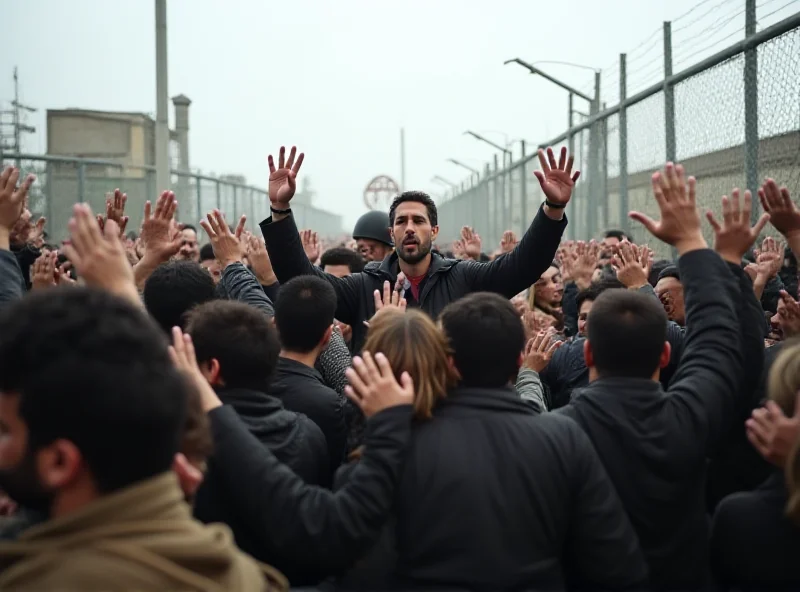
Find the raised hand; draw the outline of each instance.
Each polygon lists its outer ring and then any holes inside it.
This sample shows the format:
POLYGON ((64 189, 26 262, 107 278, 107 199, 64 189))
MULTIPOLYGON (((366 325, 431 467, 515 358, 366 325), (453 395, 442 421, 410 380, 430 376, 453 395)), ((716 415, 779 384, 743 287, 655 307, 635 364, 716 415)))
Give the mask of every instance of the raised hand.
POLYGON ((124 235, 129 219, 129 217, 124 215, 124 212, 127 199, 127 194, 121 192, 120 189, 115 189, 113 194, 106 193, 106 213, 105 218, 98 213, 97 218, 99 226, 103 231, 106 220, 114 220, 117 224, 120 230, 120 236, 124 235))
POLYGON ((523 366, 540 373, 546 368, 555 352, 562 344, 562 342, 554 339, 555 331, 551 329, 544 331, 540 331, 532 338, 528 340, 525 349, 523 366))
POLYGON ((460 239, 456 239, 458 240, 453 241, 452 248, 454 255, 455 259, 462 259, 466 258, 465 251, 464 241, 460 239))
POLYGON ((383 292, 376 290, 373 292, 376 315, 384 310, 391 309, 397 309, 404 312, 407 307, 407 303, 406 299, 402 297, 402 288, 393 290, 389 281, 385 281, 383 287, 383 292))
POLYGON ((287 209, 291 200, 295 193, 296 189, 296 177, 300 169, 304 159, 303 152, 296 156, 296 147, 293 146, 290 151, 288 161, 285 157, 285 147, 282 146, 279 151, 278 168, 275 167, 273 156, 269 154, 268 161, 270 173, 268 190, 270 202, 275 209, 287 209))
POLYGON ((140 233, 140 238, 144 251, 143 259, 147 258, 159 263, 166 262, 180 250, 182 240, 180 233, 174 222, 174 216, 178 205, 173 192, 164 190, 156 202, 155 211, 151 214, 151 202, 147 201, 144 207, 144 217, 140 233))
POLYGON ((509 253, 514 250, 519 242, 514 232, 509 230, 504 232, 500 242, 500 246, 502 253, 509 253))
POLYGON ((645 252, 627 241, 623 241, 617 245, 617 251, 612 260, 612 264, 617 268, 617 278, 629 289, 637 289, 645 286, 648 282, 647 258, 648 254, 645 247, 645 252))
POLYGON ((128 262, 123 245, 119 237, 119 230, 115 221, 109 219, 102 233, 87 204, 75 204, 73 211, 73 216, 68 225, 72 241, 64 246, 65 253, 87 285, 101 288, 127 299, 138 306, 142 304, 135 286, 133 270, 128 262))
POLYGON ((221 406, 221 402, 213 389, 207 381, 200 370, 197 361, 194 346, 189 334, 183 334, 180 328, 172 327, 172 344, 169 348, 169 353, 174 366, 181 371, 189 382, 191 387, 196 389, 200 395, 202 407, 207 412, 216 407, 221 406))
POLYGON ((36 248, 41 249, 44 244, 44 230, 46 222, 46 217, 40 217, 31 227, 29 234, 27 238, 27 242, 36 248))
POLYGON ((696 249, 707 248, 707 244, 701 232, 700 218, 696 205, 696 181, 694 177, 685 178, 684 167, 668 162, 663 173, 655 172, 651 178, 653 192, 661 214, 660 221, 655 221, 643 213, 633 211, 629 213, 630 218, 639 222, 653 235, 668 244, 675 246, 680 254, 696 249))
POLYGON ((362 357, 354 356, 353 367, 346 369, 345 373, 350 384, 345 387, 345 393, 362 411, 366 417, 371 417, 381 411, 390 407, 413 404, 414 396, 414 383, 408 372, 403 372, 398 383, 395 377, 388 360, 382 353, 376 353, 374 360, 370 352, 364 351, 362 357))
POLYGON ((247 256, 253 271, 260 284, 267 286, 272 285, 278 281, 271 264, 264 240, 255 235, 250 234, 247 239, 247 256))
POLYGON ((461 235, 464 246, 464 253, 466 257, 477 261, 480 259, 482 242, 480 235, 475 232, 472 228, 465 226, 461 229, 461 235))
POLYGON ((764 185, 759 189, 758 193, 762 207, 770 216, 770 222, 780 233, 789 239, 800 235, 800 209, 794 204, 786 187, 779 188, 773 179, 767 179, 764 185))
POLYGON ((223 215, 219 210, 215 209, 207 214, 207 218, 200 221, 200 225, 204 228, 213 247, 214 253, 223 270, 230 264, 242 261, 242 255, 241 238, 246 221, 246 216, 242 215, 234 232, 232 233, 223 215))
POLYGON ((57 266, 58 253, 55 251, 51 252, 45 250, 34 262, 31 269, 31 290, 39 290, 56 286, 57 282, 56 279, 58 275, 57 266))
POLYGON ((0 228, 6 234, 10 234, 11 230, 20 218, 25 207, 29 190, 36 178, 33 174, 27 175, 23 182, 17 187, 20 173, 19 169, 10 166, 5 168, 0 176, 0 228))
POLYGON ((766 237, 762 242, 761 249, 756 251, 756 274, 767 280, 777 276, 783 264, 785 244, 770 237, 766 237))
POLYGON ((569 269, 569 275, 579 289, 587 289, 591 283, 594 272, 597 267, 599 261, 601 249, 599 244, 595 241, 591 241, 587 243, 583 241, 578 241, 575 245, 574 255, 571 260, 567 265, 569 269))
POLYGON ((796 336, 800 333, 800 305, 786 290, 780 290, 780 298, 784 305, 782 324, 784 338, 788 338, 796 336))
POLYGON ((547 201, 557 205, 566 206, 570 199, 574 186, 580 175, 579 171, 573 171, 574 156, 567 157, 567 147, 562 147, 558 163, 556 162, 553 149, 548 147, 546 151, 542 149, 537 150, 540 164, 542 170, 534 172, 547 201))
POLYGON ((319 237, 317 233, 310 230, 301 230, 300 233, 301 242, 305 253, 307 257, 312 264, 316 264, 320 256, 320 248, 319 237))
POLYGON ((740 202, 740 193, 738 187, 732 191, 730 200, 727 195, 722 197, 723 224, 719 224, 711 211, 707 211, 706 216, 714 231, 715 235, 714 247, 723 259, 739 266, 744 255, 754 243, 770 218, 769 214, 763 214, 755 225, 751 229, 750 220, 752 208, 752 199, 750 191, 745 191, 743 202, 740 202))
POLYGON ((783 468, 790 452, 796 443, 800 434, 800 393, 798 393, 794 416, 786 417, 780 407, 773 401, 769 401, 764 408, 755 409, 752 413, 752 417, 746 421, 746 431, 749 441, 766 460, 776 466, 783 468))

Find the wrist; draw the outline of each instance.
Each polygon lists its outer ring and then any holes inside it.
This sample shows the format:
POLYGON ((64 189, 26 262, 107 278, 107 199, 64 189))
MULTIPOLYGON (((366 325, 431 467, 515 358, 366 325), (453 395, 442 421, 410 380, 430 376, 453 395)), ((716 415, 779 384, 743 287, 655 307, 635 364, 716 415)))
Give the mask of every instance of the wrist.
POLYGON ((699 235, 692 236, 677 240, 673 246, 674 246, 677 251, 679 256, 692 251, 697 250, 708 249, 708 244, 702 235, 698 234, 699 235))
POLYGON ((564 217, 564 208, 553 208, 544 203, 543 208, 542 208, 545 215, 549 218, 555 221, 561 221, 564 217))
POLYGON ((10 250, 10 230, 4 227, 0 227, 0 250, 10 250))
POLYGON ((235 256, 220 258, 220 264, 223 270, 229 266, 238 263, 242 263, 242 259, 241 256, 238 257, 235 256))
POLYGON ((627 289, 632 290, 639 290, 649 284, 649 282, 645 281, 643 282, 634 282, 627 285, 626 286, 627 289))

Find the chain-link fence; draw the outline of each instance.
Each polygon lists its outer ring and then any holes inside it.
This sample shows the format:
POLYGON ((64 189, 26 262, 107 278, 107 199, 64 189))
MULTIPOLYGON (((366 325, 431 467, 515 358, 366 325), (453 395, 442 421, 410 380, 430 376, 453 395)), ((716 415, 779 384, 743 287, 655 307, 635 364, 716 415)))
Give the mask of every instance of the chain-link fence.
MULTIPOLYGON (((29 200, 29 208, 35 217, 46 216, 50 240, 59 241, 67 237, 67 225, 74 203, 87 202, 96 213, 104 212, 106 194, 118 188, 128 195, 126 213, 130 218, 128 229, 136 231, 142 222, 144 204, 148 199, 154 204, 159 194, 155 185, 155 168, 130 166, 108 161, 41 155, 12 154, 4 153, 0 165, 15 164, 23 174, 34 173, 38 181, 32 188, 29 200)), ((249 228, 254 230, 259 222, 269 216, 269 202, 267 192, 259 188, 212 177, 172 170, 172 187, 179 205, 177 217, 181 222, 191 224, 202 234, 198 221, 213 208, 220 209, 232 225, 243 214, 247 215, 249 228)), ((313 228, 323 237, 337 237, 342 234, 342 217, 307 204, 293 203, 293 211, 299 228, 313 228)))
MULTIPOLYGON (((600 103, 599 89, 592 102, 589 117, 540 147, 568 147, 582 173, 567 211, 570 221, 567 237, 585 239, 598 237, 602 231, 613 227, 626 231, 636 240, 646 240, 646 231, 628 219, 628 210, 638 210, 657 216, 657 208, 651 192, 650 176, 668 160, 682 163, 698 181, 698 199, 701 207, 719 213, 721 196, 738 187, 755 191, 767 176, 788 187, 794 198, 800 197, 800 12, 758 31, 755 0, 746 0, 745 27, 742 40, 678 72, 672 74, 671 24, 665 23, 660 40, 664 47, 661 80, 631 96, 627 94, 626 55, 621 54, 617 77, 620 84, 608 92, 619 102, 610 108, 600 103)), ((462 225, 473 226, 481 232, 486 251, 497 246, 505 229, 523 233, 544 198, 532 172, 539 166, 535 153, 523 145, 523 157, 504 168, 488 166, 481 176, 472 176, 467 187, 439 205, 440 241, 446 243, 455 239, 462 225)), ((669 254, 665 245, 655 245, 662 257, 669 254)), ((689 52, 676 47, 678 62, 689 52)))

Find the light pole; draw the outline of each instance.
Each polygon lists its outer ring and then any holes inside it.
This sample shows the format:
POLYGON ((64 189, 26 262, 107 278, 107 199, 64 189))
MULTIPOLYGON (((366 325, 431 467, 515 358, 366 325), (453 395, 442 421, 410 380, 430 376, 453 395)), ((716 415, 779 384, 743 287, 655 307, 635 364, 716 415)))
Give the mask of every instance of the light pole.
POLYGON ((434 175, 432 178, 432 181, 437 182, 443 185, 445 185, 453 189, 457 189, 458 185, 438 175, 434 175))
POLYGON ((155 0, 156 50, 156 92, 157 96, 156 107, 155 142, 156 191, 159 192, 170 188, 170 163, 169 154, 168 75, 167 42, 167 19, 166 0, 155 0))
POLYGON ((478 170, 458 160, 451 158, 447 159, 447 161, 455 165, 463 168, 469 171, 473 174, 479 174, 478 170))
MULTIPOLYGON (((592 97, 537 68, 534 63, 529 63, 519 58, 504 61, 504 65, 515 63, 526 69, 531 73, 542 77, 563 89, 568 91, 569 95, 568 126, 568 148, 570 155, 574 154, 574 136, 571 132, 573 125, 573 102, 576 95, 590 103, 590 116, 595 116, 600 110, 600 89, 601 75, 600 70, 583 65, 566 62, 553 61, 536 63, 551 63, 571 66, 594 71, 594 96, 592 97)), ((599 204, 602 200, 598 200, 598 177, 600 173, 599 160, 600 141, 598 125, 594 124, 590 128, 589 152, 587 181, 590 200, 594 200, 599 204)), ((597 220, 596 216, 592 217, 588 216, 588 210, 584 207, 582 212, 585 217, 585 229, 589 235, 594 232, 592 226, 597 220)), ((577 216, 580 227, 581 212, 577 216)))

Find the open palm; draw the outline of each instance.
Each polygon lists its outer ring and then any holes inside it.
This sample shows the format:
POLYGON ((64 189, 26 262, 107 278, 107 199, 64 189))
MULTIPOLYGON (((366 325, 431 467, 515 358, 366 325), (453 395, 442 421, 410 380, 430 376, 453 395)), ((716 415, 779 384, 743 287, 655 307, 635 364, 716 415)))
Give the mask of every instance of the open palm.
POLYGON ((557 163, 552 148, 547 148, 546 152, 540 148, 538 155, 542 170, 534 173, 547 200, 556 204, 566 205, 569 201, 576 182, 580 175, 579 171, 573 171, 574 156, 567 157, 567 147, 562 147, 559 160, 557 163))
POLYGON ((286 205, 290 202, 296 191, 296 177, 304 159, 304 153, 296 154, 296 147, 291 148, 288 159, 285 156, 285 147, 281 146, 279 153, 278 167, 276 168, 272 155, 269 155, 268 160, 270 172, 268 189, 270 201, 274 204, 286 205))

